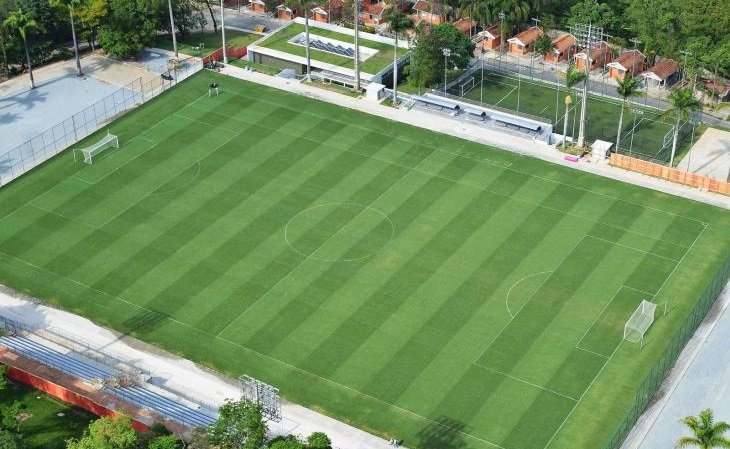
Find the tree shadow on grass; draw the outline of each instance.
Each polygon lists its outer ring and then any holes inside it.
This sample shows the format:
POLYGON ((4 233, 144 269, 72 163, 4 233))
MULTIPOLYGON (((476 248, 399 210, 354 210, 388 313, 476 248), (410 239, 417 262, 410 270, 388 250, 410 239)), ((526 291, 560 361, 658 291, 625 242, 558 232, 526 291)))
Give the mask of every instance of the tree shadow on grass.
POLYGON ((166 323, 168 317, 166 314, 152 310, 141 310, 134 315, 126 320, 122 323, 123 327, 129 334, 140 333, 148 333, 153 332, 161 327, 166 323))
MULTIPOLYGON (((467 447, 467 443, 465 434, 469 434, 469 428, 462 422, 446 416, 441 416, 422 429, 417 435, 419 441, 417 446, 429 449, 462 449, 467 447)), ((403 443, 408 446, 408 441, 403 443)))

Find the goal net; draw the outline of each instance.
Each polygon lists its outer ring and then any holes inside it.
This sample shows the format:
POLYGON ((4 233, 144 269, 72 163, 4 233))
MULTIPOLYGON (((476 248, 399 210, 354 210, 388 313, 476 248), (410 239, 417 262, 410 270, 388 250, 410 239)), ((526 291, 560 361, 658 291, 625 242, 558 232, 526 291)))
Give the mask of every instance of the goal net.
POLYGON ((463 97, 470 91, 475 88, 475 77, 472 76, 472 77, 465 81, 464 83, 460 84, 460 96, 463 97))
POLYGON ((77 151, 83 155, 83 161, 88 164, 92 164, 94 157, 109 147, 119 148, 118 136, 112 135, 108 133, 103 139, 91 146, 80 149, 74 149, 74 161, 77 161, 77 151))
POLYGON ((624 339, 635 343, 639 342, 643 348, 643 338, 646 332, 653 322, 654 320, 657 304, 644 300, 640 304, 626 323, 624 329, 624 339))

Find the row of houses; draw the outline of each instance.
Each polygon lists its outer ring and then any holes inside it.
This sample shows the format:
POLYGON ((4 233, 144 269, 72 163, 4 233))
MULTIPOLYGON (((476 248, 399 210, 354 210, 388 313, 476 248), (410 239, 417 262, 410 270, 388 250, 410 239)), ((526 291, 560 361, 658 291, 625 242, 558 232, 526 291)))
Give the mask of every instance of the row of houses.
MULTIPOLYGON (((546 62, 556 64, 566 61, 572 61, 578 69, 583 70, 589 65, 589 70, 606 69, 610 78, 621 81, 628 73, 634 76, 642 76, 650 87, 668 86, 679 80, 680 68, 676 61, 669 59, 664 59, 645 71, 646 56, 638 50, 626 50, 616 56, 610 45, 604 41, 597 42, 589 49, 580 49, 575 38, 571 33, 561 33, 552 38, 552 50, 543 58, 546 62)), ((519 33, 506 39, 506 50, 509 54, 519 57, 529 57, 533 50, 532 46, 538 38, 545 34, 539 27, 531 27, 519 33)), ((477 38, 477 51, 486 50, 496 50, 502 48, 502 37, 499 31, 499 25, 495 25, 478 33, 477 38)))

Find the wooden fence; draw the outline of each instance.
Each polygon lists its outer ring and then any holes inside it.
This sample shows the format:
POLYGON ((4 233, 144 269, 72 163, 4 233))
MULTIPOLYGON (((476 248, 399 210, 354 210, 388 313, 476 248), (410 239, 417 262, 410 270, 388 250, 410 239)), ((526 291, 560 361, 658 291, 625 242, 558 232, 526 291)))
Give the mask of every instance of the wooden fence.
POLYGON ((623 155, 612 153, 610 160, 610 164, 614 166, 665 179, 682 184, 721 194, 730 195, 730 183, 713 178, 696 174, 635 158, 623 155))
MULTIPOLYGON (((230 59, 239 59, 247 55, 247 47, 243 47, 237 48, 238 47, 227 46, 227 57, 230 59)), ((223 59, 223 49, 222 47, 202 59, 204 64, 209 63, 213 61, 219 61, 223 59)))

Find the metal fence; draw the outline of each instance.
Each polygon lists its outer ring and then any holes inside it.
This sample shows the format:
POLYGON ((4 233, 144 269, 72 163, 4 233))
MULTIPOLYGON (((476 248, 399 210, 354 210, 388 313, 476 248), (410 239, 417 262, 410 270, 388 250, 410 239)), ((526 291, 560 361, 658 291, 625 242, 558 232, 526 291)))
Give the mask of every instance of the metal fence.
POLYGON ((104 98, 50 127, 24 143, 0 155, 0 186, 4 185, 44 162, 77 142, 93 133, 120 116, 155 97, 184 79, 202 69, 202 64, 198 59, 184 60, 176 70, 145 81, 140 78, 126 85, 104 98))
POLYGON ((613 433, 610 439, 605 445, 603 449, 619 449, 639 418, 651 401, 687 343, 705 317, 730 278, 730 257, 727 257, 701 296, 699 300, 679 330, 674 336, 671 341, 637 391, 635 395, 633 403, 613 433))

